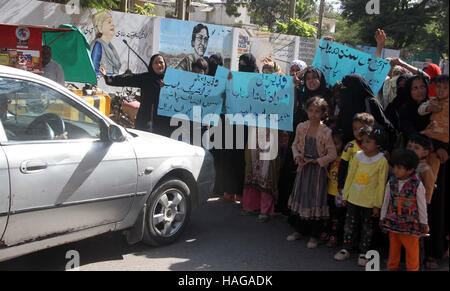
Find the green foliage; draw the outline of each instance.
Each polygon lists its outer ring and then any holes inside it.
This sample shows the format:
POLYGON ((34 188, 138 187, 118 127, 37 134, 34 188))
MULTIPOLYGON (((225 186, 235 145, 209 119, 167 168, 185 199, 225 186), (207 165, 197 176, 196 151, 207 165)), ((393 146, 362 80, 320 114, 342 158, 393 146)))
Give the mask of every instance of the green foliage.
POLYGON ((346 20, 341 20, 337 28, 338 34, 336 37, 336 41, 351 43, 351 40, 357 41, 361 44, 376 46, 376 42, 374 38, 375 31, 379 28, 383 29, 386 33, 388 37, 387 47, 398 49, 416 51, 426 51, 438 53, 444 56, 448 54, 448 8, 449 4, 448 0, 398 0, 382 1, 380 7, 380 14, 368 15, 365 9, 367 1, 355 0, 341 0, 342 15, 346 20))
POLYGON ((234 0, 226 0, 225 6, 226 8, 226 12, 228 16, 231 16, 238 17, 241 15, 238 11, 238 6, 241 6, 242 4, 237 3, 236 4, 234 0))
POLYGON ((82 8, 93 8, 100 9, 111 10, 114 8, 118 8, 121 2, 121 0, 81 0, 80 3, 82 8))
POLYGON ((293 19, 291 18, 287 24, 279 22, 276 23, 276 28, 275 32, 284 34, 293 35, 304 37, 315 37, 317 29, 314 27, 305 22, 304 22, 299 19, 293 19))
POLYGON ((295 18, 299 19, 310 24, 314 23, 317 19, 317 16, 318 6, 315 0, 297 0, 297 2, 295 12, 295 18))
POLYGON ((149 2, 147 2, 142 6, 135 4, 135 8, 134 12, 135 14, 151 16, 155 16, 152 12, 153 9, 155 5, 149 2))
POLYGON ((262 26, 267 26, 271 31, 274 27, 277 21, 288 22, 289 18, 289 1, 285 0, 252 0, 247 6, 249 10, 249 14, 251 18, 253 23, 262 26))
POLYGON ((276 25, 276 27, 274 31, 274 32, 284 34, 286 33, 288 29, 288 25, 284 23, 278 22, 277 20, 276 25))

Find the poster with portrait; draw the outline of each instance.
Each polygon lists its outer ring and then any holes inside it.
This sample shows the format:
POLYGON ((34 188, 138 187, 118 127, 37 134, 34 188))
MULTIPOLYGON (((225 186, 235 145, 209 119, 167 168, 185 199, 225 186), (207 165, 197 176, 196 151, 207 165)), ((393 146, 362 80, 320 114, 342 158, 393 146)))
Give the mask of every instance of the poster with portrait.
MULTIPOLYGON (((3 0, 0 4, 0 23, 57 27, 61 24, 73 24, 84 33, 91 47, 94 65, 97 70, 101 64, 108 74, 123 74, 128 68, 134 73, 146 72, 148 63, 153 53, 153 43, 154 17, 111 11, 99 11, 95 9, 81 9, 77 14, 67 10, 65 5, 40 1, 14 0, 3 0), (126 46, 124 39, 141 58, 144 62, 126 46), (93 47, 97 48, 96 53, 93 47)), ((108 92, 121 90, 121 87, 110 87, 105 85, 103 78, 99 78, 98 87, 108 92)))
POLYGON ((231 64, 232 36, 232 28, 228 27, 188 21, 183 21, 174 19, 160 18, 159 48, 159 53, 163 56, 170 67, 182 70, 191 71, 192 62, 197 58, 210 56, 214 54, 220 54, 224 61, 224 66, 229 68, 231 64))

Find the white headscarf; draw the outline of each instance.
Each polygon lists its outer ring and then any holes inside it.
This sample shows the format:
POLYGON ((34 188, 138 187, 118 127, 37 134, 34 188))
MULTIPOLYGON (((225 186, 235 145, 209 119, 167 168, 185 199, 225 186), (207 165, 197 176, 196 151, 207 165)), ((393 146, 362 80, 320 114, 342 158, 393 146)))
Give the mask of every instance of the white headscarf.
POLYGON ((307 64, 304 61, 300 60, 296 60, 292 61, 290 65, 289 70, 293 67, 292 66, 296 65, 300 68, 300 72, 301 71, 307 68, 307 64))

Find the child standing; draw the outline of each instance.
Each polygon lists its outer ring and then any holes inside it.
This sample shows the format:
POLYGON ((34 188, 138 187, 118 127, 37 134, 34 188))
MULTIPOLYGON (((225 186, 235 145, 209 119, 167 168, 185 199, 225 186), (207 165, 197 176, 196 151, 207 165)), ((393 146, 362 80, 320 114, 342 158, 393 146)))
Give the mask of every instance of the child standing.
POLYGON ((368 127, 365 127, 360 130, 361 146, 363 150, 358 152, 353 159, 350 168, 345 184, 343 194, 343 205, 347 207, 346 219, 344 229, 344 248, 334 256, 335 260, 342 261, 349 258, 353 242, 356 238, 355 234, 360 231, 361 237, 359 247, 359 252, 358 265, 363 266, 367 265, 367 260, 365 256, 366 252, 370 250, 373 232, 373 225, 372 220, 379 216, 383 200, 389 168, 388 162, 381 151, 384 145, 384 136, 380 129, 368 127))
POLYGON ((342 196, 338 190, 338 173, 343 147, 343 134, 335 130, 332 135, 337 153, 337 159, 329 166, 328 185, 328 203, 330 211, 330 215, 331 221, 326 223, 326 230, 321 236, 321 240, 327 241, 327 247, 334 247, 342 238, 345 219, 346 208, 342 206, 342 196))
POLYGON ((417 155, 419 159, 419 163, 417 167, 416 172, 425 187, 427 204, 430 204, 432 197, 437 177, 437 173, 434 171, 439 170, 440 163, 438 159, 431 159, 437 162, 437 164, 430 166, 427 160, 430 154, 432 146, 432 141, 428 137, 421 135, 417 135, 410 138, 407 145, 407 149, 413 151, 417 155))
POLYGON ((432 82, 435 86, 436 94, 436 98, 434 98, 421 104, 418 109, 418 113, 421 115, 426 115, 431 113, 430 123, 421 133, 431 138, 439 141, 445 143, 449 142, 449 75, 438 75, 432 82))
MULTIPOLYGON (((310 226, 312 230, 312 234, 310 239, 307 244, 307 248, 315 248, 318 244, 318 240, 323 223, 323 219, 329 219, 329 210, 327 202, 327 166, 337 158, 336 149, 332 137, 332 131, 322 121, 326 114, 328 105, 324 99, 319 97, 312 97, 307 101, 305 106, 309 120, 297 126, 295 139, 292 146, 293 156, 298 168, 293 191, 289 199, 288 204, 293 214, 299 215, 301 226, 310 226)), ((300 230, 287 237, 299 237, 302 231, 300 230)))
POLYGON ((241 215, 245 216, 255 214, 259 211, 257 222, 267 222, 274 212, 274 208, 278 195, 278 181, 279 157, 270 160, 263 157, 264 152, 261 147, 265 148, 267 144, 259 144, 260 140, 256 149, 251 149, 250 144, 256 145, 256 141, 258 136, 258 132, 270 141, 269 150, 273 150, 275 141, 273 137, 277 135, 275 130, 262 127, 257 128, 249 127, 249 143, 245 151, 245 159, 246 163, 244 189, 242 203, 242 208, 241 215))
POLYGON ((361 141, 359 135, 361 128, 366 127, 373 127, 375 121, 373 116, 368 113, 358 113, 353 117, 353 121, 352 125, 353 129, 353 134, 356 139, 350 142, 346 145, 342 154, 341 161, 339 166, 338 177, 338 187, 340 193, 344 187, 345 183, 347 177, 348 169, 353 158, 357 152, 362 150, 361 141))
POLYGON ((389 232, 389 237, 390 245, 389 250, 388 269, 396 271, 399 267, 402 245, 405 249, 406 253, 406 263, 408 271, 418 271, 420 266, 419 249, 419 237, 427 234, 429 230, 427 223, 427 212, 425 188, 421 181, 415 174, 416 169, 419 163, 419 159, 413 151, 407 150, 400 150, 393 154, 391 161, 393 165, 394 176, 392 176, 386 186, 385 196, 381 212, 380 225, 383 229, 389 232))

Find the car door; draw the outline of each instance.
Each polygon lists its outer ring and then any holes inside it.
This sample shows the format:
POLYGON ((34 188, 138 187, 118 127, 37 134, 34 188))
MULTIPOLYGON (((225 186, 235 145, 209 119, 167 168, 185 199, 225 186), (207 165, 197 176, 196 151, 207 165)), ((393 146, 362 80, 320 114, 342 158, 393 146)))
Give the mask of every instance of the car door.
POLYGON ((7 159, 0 145, 0 246, 2 240, 3 234, 6 227, 7 220, 8 216, 9 204, 10 189, 9 184, 9 177, 7 159))
POLYGON ((128 141, 112 143, 105 138, 105 124, 100 115, 88 106, 61 89, 50 88, 50 85, 23 79, 0 77, 0 98, 9 98, 7 118, 2 121, 7 138, 6 142, 2 143, 4 151, 9 163, 12 199, 8 225, 4 238, 6 244, 11 245, 48 236, 70 232, 120 221, 126 216, 136 192, 137 176, 136 156, 132 147, 128 141))

